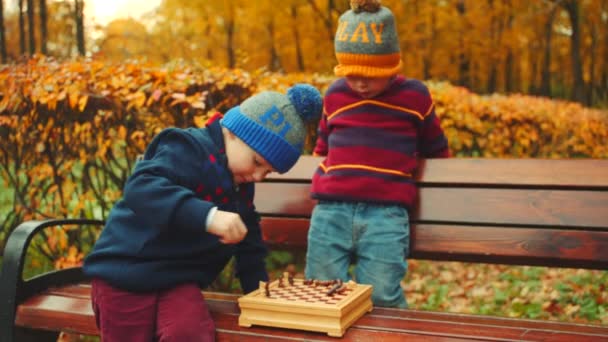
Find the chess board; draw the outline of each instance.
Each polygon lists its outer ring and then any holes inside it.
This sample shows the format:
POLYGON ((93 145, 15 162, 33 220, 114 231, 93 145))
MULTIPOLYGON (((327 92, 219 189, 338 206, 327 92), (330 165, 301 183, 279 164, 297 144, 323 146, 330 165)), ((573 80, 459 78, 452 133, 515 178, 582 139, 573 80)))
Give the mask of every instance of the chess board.
POLYGON ((289 282, 283 279, 279 279, 267 284, 261 283, 260 288, 238 299, 240 310, 239 325, 246 327, 257 325, 324 332, 330 336, 341 337, 352 324, 367 312, 372 310, 371 294, 372 286, 350 282, 343 284, 341 291, 330 293, 335 284, 321 284, 314 282, 310 284, 302 279, 293 279, 289 282))

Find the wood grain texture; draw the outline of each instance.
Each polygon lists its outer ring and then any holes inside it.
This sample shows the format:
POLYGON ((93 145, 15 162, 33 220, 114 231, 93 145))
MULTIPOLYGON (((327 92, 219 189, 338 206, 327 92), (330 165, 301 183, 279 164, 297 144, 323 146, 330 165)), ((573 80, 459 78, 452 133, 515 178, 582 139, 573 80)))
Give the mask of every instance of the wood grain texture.
MULTIPOLYGON (((433 159, 421 160, 420 165, 416 178, 421 185, 434 184, 469 186, 497 185, 511 187, 516 186, 572 188, 608 190, 608 160, 590 159, 570 159, 566 160, 546 159, 496 159, 474 158, 452 158, 448 159, 433 159)), ((269 181, 287 181, 308 183, 323 157, 302 156, 290 172, 282 175, 275 173, 269 175, 269 181)))
MULTIPOLYGON (((558 227, 566 226, 596 228, 608 231, 608 192, 569 190, 555 190, 452 188, 429 187, 419 189, 419 206, 412 214, 411 221, 430 221, 461 222, 473 224, 531 225, 558 227)), ((256 188, 255 206, 262 215, 309 217, 316 202, 310 196, 310 186, 306 184, 280 183, 261 183, 256 188)))
MULTIPOLYGON (((278 328, 258 327, 245 328, 238 325, 239 312, 237 301, 239 295, 203 292, 216 324, 218 341, 249 341, 290 340, 325 341, 369 341, 373 340, 394 341, 475 341, 499 340, 524 341, 608 341, 608 327, 595 325, 569 324, 556 322, 500 318, 496 317, 380 308, 375 308, 354 323, 340 340, 320 333, 278 328)), ((19 307, 16 321, 17 325, 55 331, 72 331, 92 335, 98 335, 88 293, 90 286, 82 285, 50 290, 29 299, 19 307)))

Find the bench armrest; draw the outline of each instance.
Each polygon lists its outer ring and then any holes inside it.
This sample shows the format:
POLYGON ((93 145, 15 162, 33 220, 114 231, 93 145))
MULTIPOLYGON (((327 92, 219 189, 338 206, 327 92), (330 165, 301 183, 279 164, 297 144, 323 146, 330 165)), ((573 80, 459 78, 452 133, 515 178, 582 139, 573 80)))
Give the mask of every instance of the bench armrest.
POLYGON ((5 247, 0 276, 0 332, 12 335, 16 309, 18 304, 26 298, 47 288, 73 283, 83 280, 84 276, 80 267, 50 272, 32 278, 24 282, 22 275, 27 250, 34 235, 41 230, 49 227, 63 225, 103 225, 105 221, 90 219, 51 219, 40 221, 27 221, 22 223, 13 230, 9 236, 5 247))

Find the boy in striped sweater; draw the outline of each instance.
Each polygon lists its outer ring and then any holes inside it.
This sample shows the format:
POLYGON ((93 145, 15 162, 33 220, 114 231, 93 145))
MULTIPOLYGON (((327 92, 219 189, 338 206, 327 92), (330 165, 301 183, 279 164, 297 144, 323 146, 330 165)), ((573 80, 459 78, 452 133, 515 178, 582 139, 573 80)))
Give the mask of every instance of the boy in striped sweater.
POLYGON ((335 38, 335 52, 339 63, 334 70, 339 79, 330 86, 325 95, 323 116, 321 120, 314 155, 326 156, 313 177, 311 195, 319 201, 312 214, 308 240, 305 274, 307 278, 349 280, 349 264, 355 263, 354 278, 359 283, 373 285, 372 299, 375 306, 394 307, 408 307, 400 283, 407 271, 406 258, 409 252, 409 213, 415 203, 417 191, 413 177, 419 158, 449 157, 447 140, 434 111, 434 105, 427 87, 420 81, 399 75, 402 65, 394 17, 391 11, 376 0, 351 1, 351 8, 341 16, 335 38))

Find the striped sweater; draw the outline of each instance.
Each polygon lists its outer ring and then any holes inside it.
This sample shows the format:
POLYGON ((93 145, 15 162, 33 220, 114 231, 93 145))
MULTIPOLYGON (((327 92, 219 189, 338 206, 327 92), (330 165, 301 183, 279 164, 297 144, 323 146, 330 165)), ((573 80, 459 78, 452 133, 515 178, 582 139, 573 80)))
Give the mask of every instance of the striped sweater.
POLYGON ((320 200, 385 203, 403 205, 410 209, 415 202, 417 193, 413 177, 414 172, 418 165, 418 158, 432 158, 449 157, 447 140, 434 111, 434 105, 427 87, 420 81, 397 76, 387 90, 372 99, 364 99, 350 89, 344 78, 338 80, 329 87, 324 98, 324 113, 319 125, 319 130, 314 155, 327 156, 317 169, 312 181, 312 197, 320 200))

